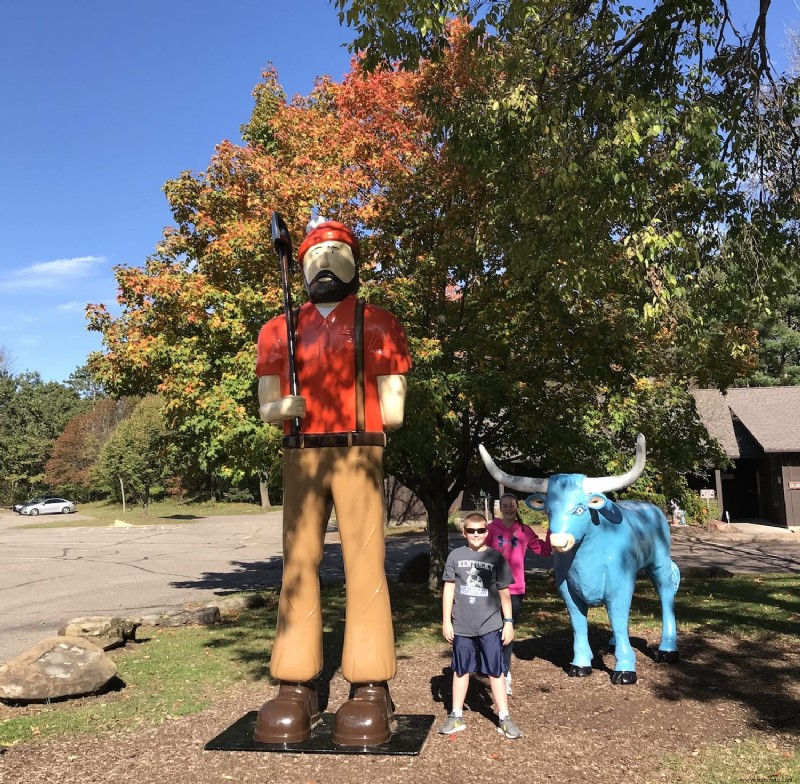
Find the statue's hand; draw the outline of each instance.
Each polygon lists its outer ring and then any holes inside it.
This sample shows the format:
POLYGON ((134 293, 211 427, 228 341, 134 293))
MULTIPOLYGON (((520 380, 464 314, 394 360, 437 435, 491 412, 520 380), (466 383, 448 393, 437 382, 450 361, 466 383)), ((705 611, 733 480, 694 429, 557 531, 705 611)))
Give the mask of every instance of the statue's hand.
POLYGON ((299 395, 289 395, 282 398, 279 402, 281 415, 283 419, 288 419, 296 417, 305 417, 306 413, 306 401, 304 397, 299 395))
POLYGON ((305 417, 306 413, 306 401, 304 397, 299 395, 289 395, 283 397, 278 400, 262 404, 259 410, 262 421, 275 422, 296 418, 294 417, 305 417))

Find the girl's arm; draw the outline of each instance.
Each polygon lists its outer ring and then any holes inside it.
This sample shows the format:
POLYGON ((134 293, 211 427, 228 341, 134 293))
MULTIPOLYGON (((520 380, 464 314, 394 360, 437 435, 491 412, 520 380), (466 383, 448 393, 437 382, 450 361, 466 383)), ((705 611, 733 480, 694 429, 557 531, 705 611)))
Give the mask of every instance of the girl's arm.
POLYGON ((528 528, 527 548, 536 554, 542 556, 549 556, 552 554, 552 550, 550 542, 550 533, 549 528, 544 540, 540 539, 536 533, 530 528, 528 528))

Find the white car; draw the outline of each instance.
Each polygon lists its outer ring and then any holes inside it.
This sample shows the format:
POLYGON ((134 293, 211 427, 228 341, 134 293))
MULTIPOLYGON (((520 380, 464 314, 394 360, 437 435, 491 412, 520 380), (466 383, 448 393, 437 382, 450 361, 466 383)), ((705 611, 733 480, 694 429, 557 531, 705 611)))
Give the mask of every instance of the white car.
POLYGON ((75 504, 68 500, 62 498, 52 497, 45 497, 33 503, 27 504, 20 509, 20 514, 35 516, 41 514, 61 513, 68 514, 75 512, 75 504))
POLYGON ((44 496, 38 496, 20 503, 14 504, 12 508, 15 513, 21 513, 22 508, 31 505, 36 504, 44 500, 44 496))

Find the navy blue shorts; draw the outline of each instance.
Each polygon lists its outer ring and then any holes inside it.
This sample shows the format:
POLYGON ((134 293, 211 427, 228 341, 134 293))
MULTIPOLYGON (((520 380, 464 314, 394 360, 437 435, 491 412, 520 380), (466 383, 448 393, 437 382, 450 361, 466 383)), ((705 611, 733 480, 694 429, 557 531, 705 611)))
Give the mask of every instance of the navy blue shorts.
POLYGON ((452 670, 459 676, 479 671, 495 678, 504 673, 501 631, 497 630, 478 637, 454 636, 453 645, 452 670))

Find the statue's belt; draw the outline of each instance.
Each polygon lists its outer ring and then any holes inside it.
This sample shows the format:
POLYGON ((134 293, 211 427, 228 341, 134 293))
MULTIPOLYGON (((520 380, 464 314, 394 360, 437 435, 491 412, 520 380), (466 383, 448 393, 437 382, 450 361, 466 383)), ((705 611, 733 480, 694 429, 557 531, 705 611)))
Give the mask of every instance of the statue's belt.
POLYGON ((385 432, 351 431, 343 433, 311 434, 287 435, 283 437, 283 447, 291 449, 316 448, 323 447, 386 446, 386 436, 385 432))

